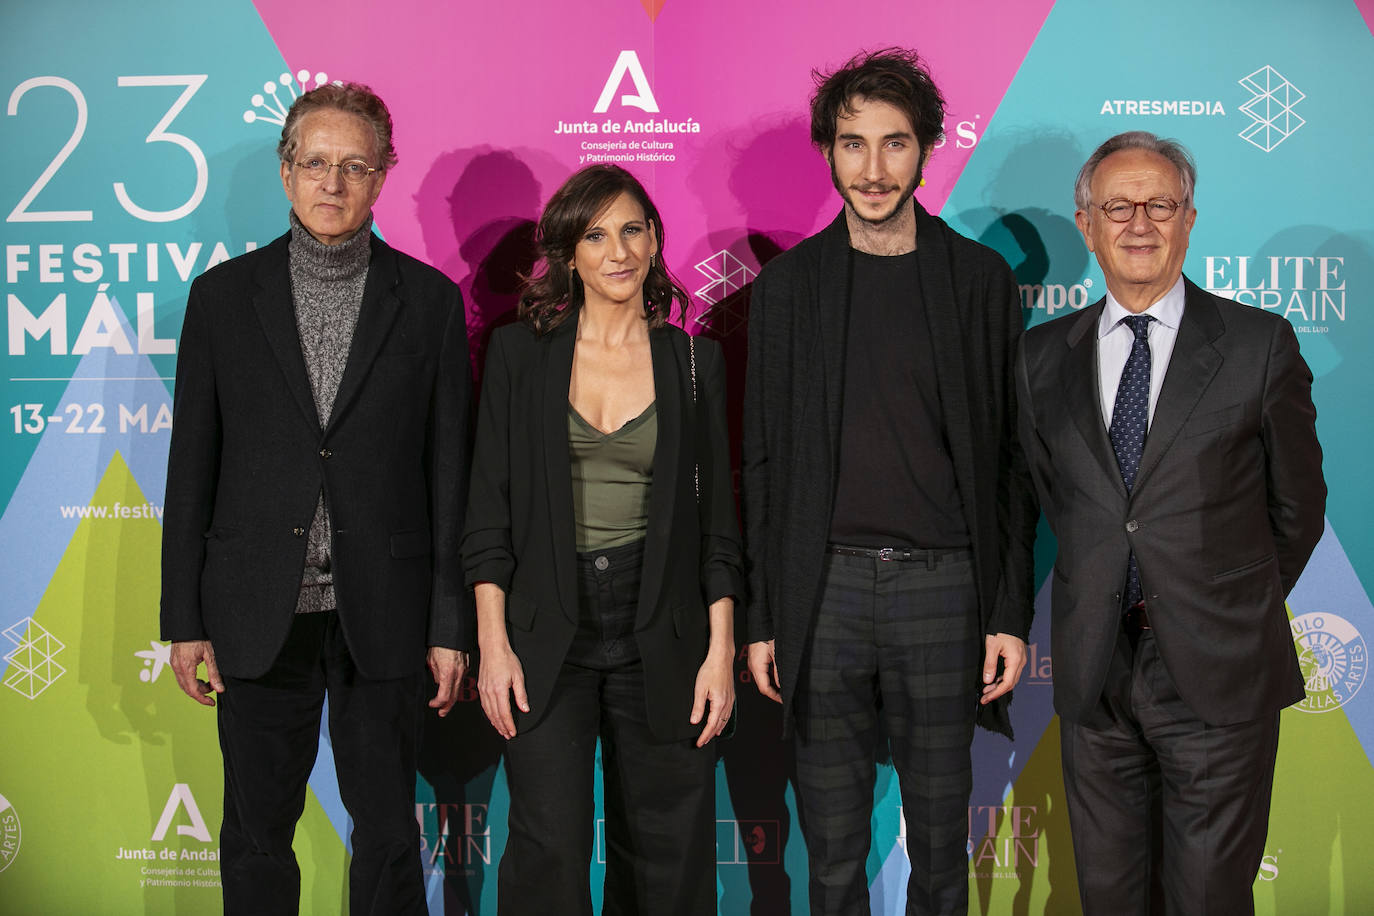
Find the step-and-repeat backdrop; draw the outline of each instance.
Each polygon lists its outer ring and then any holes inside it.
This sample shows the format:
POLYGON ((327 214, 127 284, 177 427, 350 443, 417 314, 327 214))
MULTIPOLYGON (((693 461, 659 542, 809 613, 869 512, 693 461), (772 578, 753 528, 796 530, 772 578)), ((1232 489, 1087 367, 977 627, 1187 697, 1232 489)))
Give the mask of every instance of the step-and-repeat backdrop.
MULTIPOLYGON (((823 160, 806 140, 811 68, 836 66, 860 48, 912 45, 930 60, 950 107, 920 200, 957 229, 998 249, 1017 272, 1028 323, 1085 307, 1105 288, 1072 223, 1071 183, 1079 165, 1105 136, 1138 127, 1183 140, 1199 159, 1199 216, 1184 270, 1201 286, 1291 320, 1312 370, 1331 494, 1326 534, 1290 600, 1293 639, 1307 680, 1307 700, 1284 712, 1271 829, 1255 892, 1262 914, 1362 913, 1374 902, 1374 685, 1367 685, 1374 555, 1369 447, 1374 355, 1374 44, 1372 0, 1163 0, 1145 5, 1089 0, 950 0, 864 5, 766 0, 626 0, 509 2, 162 0, 16 0, 0 9, 0 182, 6 334, 0 385, 0 564, 0 911, 7 913, 174 913, 218 911, 221 775, 214 716, 178 691, 157 626, 159 545, 175 356, 189 282, 208 267, 273 240, 288 215, 273 150, 285 109, 300 91, 337 78, 370 83, 393 108, 400 159, 376 208, 377 227, 392 244, 437 266, 463 286, 475 356, 490 325, 510 314, 540 205, 573 169, 590 162, 618 161, 642 177, 665 215, 668 263, 696 296, 692 330, 724 340, 739 397, 750 282, 763 263, 831 220, 839 206, 823 160)), ((969 817, 969 882, 978 913, 1075 913, 1078 907, 1051 699, 1047 596, 1042 589, 1025 678, 1013 705, 1017 742, 980 734, 969 817)), ((777 708, 757 697, 741 668, 740 731, 720 746, 716 848, 721 913, 804 913, 806 868, 777 708)), ((455 716, 428 721, 416 808, 432 913, 492 913, 508 804, 498 739, 482 718, 470 680, 455 716)), ((344 906, 349 824, 337 792, 326 735, 297 838, 305 912, 336 913, 344 906)), ((869 869, 875 913, 901 912, 907 867, 897 780, 880 766, 869 869)), ((1044 536, 1037 555, 1042 583, 1054 548, 1044 536)))

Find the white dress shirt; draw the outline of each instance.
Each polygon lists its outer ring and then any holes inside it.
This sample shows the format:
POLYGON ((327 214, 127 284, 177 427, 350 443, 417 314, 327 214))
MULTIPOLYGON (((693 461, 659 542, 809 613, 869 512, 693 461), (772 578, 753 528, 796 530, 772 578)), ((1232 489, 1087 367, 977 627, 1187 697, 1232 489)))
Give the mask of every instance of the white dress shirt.
MULTIPOLYGON (((1108 290, 1105 306, 1097 323, 1099 386, 1104 424, 1109 430, 1120 379, 1134 341, 1134 333, 1122 320, 1133 314, 1122 306, 1108 290)), ((1161 298, 1141 313, 1155 318, 1147 326, 1147 339, 1151 354, 1151 369, 1148 416, 1152 420, 1176 339, 1185 304, 1184 283, 1181 274, 1174 286, 1161 298)))

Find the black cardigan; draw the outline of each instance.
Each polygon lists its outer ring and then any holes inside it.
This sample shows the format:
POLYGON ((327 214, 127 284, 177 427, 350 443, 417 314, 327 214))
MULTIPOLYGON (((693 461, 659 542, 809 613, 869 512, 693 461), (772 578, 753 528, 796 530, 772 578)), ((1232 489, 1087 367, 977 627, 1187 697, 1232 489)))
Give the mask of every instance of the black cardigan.
MULTIPOLYGON (((798 671, 818 610, 818 593, 836 483, 852 256, 844 212, 825 229, 772 260, 754 281, 749 312, 749 360, 745 393, 742 490, 749 582, 748 641, 773 640, 784 700, 784 731, 788 730, 798 671)), ((982 631, 1027 637, 1033 612, 1033 541, 1038 512, 1015 432, 1014 352, 1023 327, 1018 286, 1005 261, 991 249, 961 236, 916 203, 917 248, 940 397, 958 486, 971 539, 982 631)), ((1008 696, 980 710, 979 724, 1009 735, 1008 696)))

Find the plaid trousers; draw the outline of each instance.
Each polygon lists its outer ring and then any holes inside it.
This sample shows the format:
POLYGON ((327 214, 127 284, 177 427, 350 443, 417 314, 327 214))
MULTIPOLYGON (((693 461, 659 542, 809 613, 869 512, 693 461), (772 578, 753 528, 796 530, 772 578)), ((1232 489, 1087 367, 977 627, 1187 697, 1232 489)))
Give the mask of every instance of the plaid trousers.
POLYGON ((819 612, 798 680, 796 739, 798 810, 809 856, 811 913, 829 916, 869 915, 868 859, 880 719, 888 740, 902 795, 907 851, 911 865, 906 912, 910 915, 967 912, 967 805, 972 786, 970 750, 979 693, 982 647, 971 551, 965 549, 923 551, 917 560, 893 561, 827 554, 819 612))

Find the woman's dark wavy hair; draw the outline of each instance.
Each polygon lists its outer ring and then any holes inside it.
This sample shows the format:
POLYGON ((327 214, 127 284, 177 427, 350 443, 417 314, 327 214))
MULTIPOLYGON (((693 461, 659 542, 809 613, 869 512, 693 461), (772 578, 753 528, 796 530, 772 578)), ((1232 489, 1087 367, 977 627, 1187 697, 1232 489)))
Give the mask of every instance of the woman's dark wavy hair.
POLYGON ((907 115, 922 152, 929 151, 943 136, 945 101, 924 63, 914 50, 892 47, 875 51, 859 53, 834 72, 812 71, 817 87, 811 101, 811 141, 819 149, 828 155, 835 141, 838 117, 852 115, 854 98, 888 103, 907 115))
POLYGON ((614 164, 594 164, 577 171, 552 195, 539 221, 536 236, 543 262, 524 282, 518 309, 519 318, 529 324, 539 336, 559 326, 585 300, 582 280, 569 267, 577 243, 618 196, 625 192, 638 202, 657 235, 658 256, 653 260, 644 284, 644 313, 650 328, 660 327, 670 319, 673 303, 678 302, 679 316, 685 318, 690 297, 664 265, 665 232, 659 212, 638 180, 626 170, 614 164))

